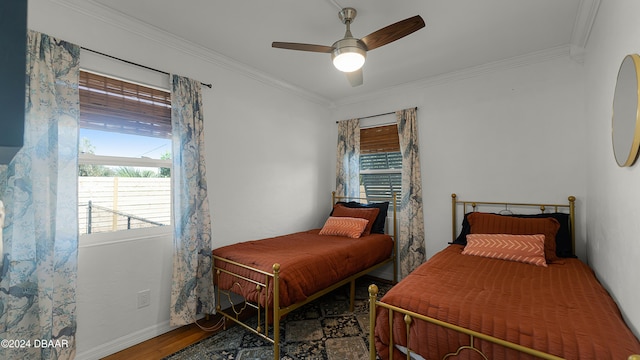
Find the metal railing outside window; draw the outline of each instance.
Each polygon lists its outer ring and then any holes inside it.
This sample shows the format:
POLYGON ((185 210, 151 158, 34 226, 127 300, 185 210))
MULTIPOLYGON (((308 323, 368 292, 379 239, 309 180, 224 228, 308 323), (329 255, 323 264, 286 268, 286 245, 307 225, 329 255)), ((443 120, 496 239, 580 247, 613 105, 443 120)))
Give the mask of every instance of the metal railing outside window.
POLYGON ((115 210, 102 206, 94 204, 91 200, 85 205, 80 206, 86 206, 86 224, 85 233, 90 234, 94 232, 114 231, 123 230, 129 230, 135 228, 140 228, 169 225, 163 223, 144 218, 134 215, 115 210))

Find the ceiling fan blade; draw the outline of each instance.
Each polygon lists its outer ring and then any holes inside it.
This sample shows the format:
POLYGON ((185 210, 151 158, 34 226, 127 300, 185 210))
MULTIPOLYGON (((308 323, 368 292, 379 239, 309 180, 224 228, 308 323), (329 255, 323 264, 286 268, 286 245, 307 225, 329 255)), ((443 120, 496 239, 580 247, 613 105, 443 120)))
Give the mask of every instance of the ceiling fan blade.
POLYGON ((272 47, 292 50, 309 51, 311 52, 330 53, 333 51, 333 47, 329 46, 309 44, 300 43, 278 42, 272 42, 272 47))
POLYGON ((345 73, 352 87, 354 87, 359 86, 363 84, 363 72, 362 68, 352 72, 347 72, 345 73))
POLYGON ((421 16, 417 15, 416 16, 397 22, 376 31, 368 35, 360 40, 366 44, 368 50, 372 50, 406 36, 426 26, 425 23, 421 16))

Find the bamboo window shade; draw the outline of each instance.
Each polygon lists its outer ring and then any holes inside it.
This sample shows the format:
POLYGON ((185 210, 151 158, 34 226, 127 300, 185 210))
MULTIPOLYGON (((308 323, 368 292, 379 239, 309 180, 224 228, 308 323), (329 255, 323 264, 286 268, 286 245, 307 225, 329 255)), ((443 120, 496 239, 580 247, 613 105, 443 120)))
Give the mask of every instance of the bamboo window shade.
POLYGON ((168 92, 81 70, 79 82, 80 112, 80 128, 162 138, 171 138, 171 96, 168 92))
POLYGON ((399 152, 400 148, 397 125, 396 124, 360 129, 360 154, 369 154, 385 152, 399 152))

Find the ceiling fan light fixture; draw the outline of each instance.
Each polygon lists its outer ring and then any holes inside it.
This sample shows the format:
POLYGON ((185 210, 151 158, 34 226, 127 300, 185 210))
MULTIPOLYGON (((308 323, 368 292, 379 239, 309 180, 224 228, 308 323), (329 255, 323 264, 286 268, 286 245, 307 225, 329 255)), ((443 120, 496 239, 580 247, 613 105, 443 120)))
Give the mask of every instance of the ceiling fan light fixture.
POLYGON ((366 51, 363 44, 360 44, 358 39, 352 38, 346 38, 336 42, 333 46, 332 59, 334 66, 339 70, 343 72, 352 72, 360 69, 364 65, 366 57, 366 51))
POLYGON ((363 54, 356 52, 344 52, 339 54, 333 58, 333 63, 335 67, 339 70, 343 72, 351 72, 355 71, 359 69, 364 65, 365 61, 365 57, 363 54))

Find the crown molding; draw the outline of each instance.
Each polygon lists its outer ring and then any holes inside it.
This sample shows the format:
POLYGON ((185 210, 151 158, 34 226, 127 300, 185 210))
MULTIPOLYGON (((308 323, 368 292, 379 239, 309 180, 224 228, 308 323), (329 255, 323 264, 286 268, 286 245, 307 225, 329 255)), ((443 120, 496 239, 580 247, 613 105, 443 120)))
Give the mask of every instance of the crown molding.
POLYGON ((335 101, 308 90, 299 87, 260 71, 239 61, 194 43, 98 3, 94 0, 48 0, 50 1, 129 32, 169 47, 183 53, 194 57, 275 88, 286 91, 307 100, 329 108, 334 108, 365 101, 396 92, 414 90, 460 80, 494 72, 541 62, 556 58, 567 56, 578 63, 582 63, 585 49, 597 12, 601 0, 581 0, 574 25, 570 44, 547 49, 456 71, 393 86, 360 95, 345 98, 335 101))
POLYGON ((570 55, 573 60, 580 63, 584 62, 585 49, 588 42, 589 36, 597 14, 601 0, 581 0, 579 6, 572 32, 571 41, 571 51, 570 55))
POLYGON ((376 99, 386 95, 398 92, 414 91, 430 87, 457 81, 505 70, 534 64, 569 56, 571 48, 569 45, 563 45, 510 58, 491 62, 481 65, 417 80, 412 82, 400 84, 396 86, 389 87, 373 92, 358 96, 349 97, 333 103, 332 107, 339 107, 376 99))
POLYGON ((310 101, 327 107, 331 106, 331 101, 324 97, 271 76, 236 60, 194 43, 134 18, 91 0, 49 0, 52 2, 68 8, 87 16, 94 18, 110 25, 143 37, 151 41, 162 44, 183 53, 231 71, 275 88, 286 91, 310 101))

